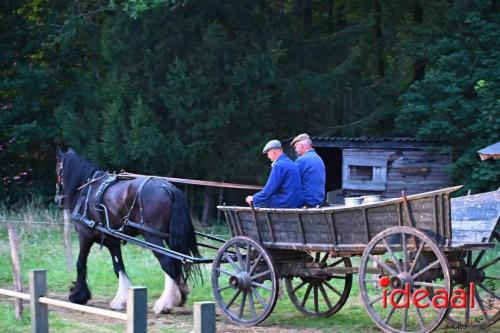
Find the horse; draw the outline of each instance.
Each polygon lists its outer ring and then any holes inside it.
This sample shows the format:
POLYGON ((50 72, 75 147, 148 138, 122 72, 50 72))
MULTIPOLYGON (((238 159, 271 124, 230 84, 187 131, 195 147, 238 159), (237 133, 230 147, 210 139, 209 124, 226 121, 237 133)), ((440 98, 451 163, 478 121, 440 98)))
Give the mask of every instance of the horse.
MULTIPOLYGON (((112 182, 109 181, 111 175, 100 170, 87 160, 76 153, 71 148, 64 152, 58 146, 57 153, 56 173, 57 177, 55 201, 60 208, 68 209, 72 214, 74 219, 75 213, 83 214, 86 219, 133 237, 141 235, 145 241, 162 247, 166 244, 171 250, 187 255, 199 257, 194 229, 184 193, 169 183, 156 177, 141 177, 130 179, 116 179, 112 182), (129 226, 128 221, 140 221, 143 227, 138 228, 129 226), (104 214, 98 204, 103 205, 108 214, 104 214)), ((87 269, 87 259, 93 243, 99 243, 108 249, 111 256, 115 275, 119 279, 116 295, 110 303, 111 309, 120 310, 125 308, 127 297, 127 290, 131 283, 126 273, 122 257, 120 240, 82 223, 75 222, 75 226, 79 241, 79 253, 76 265, 77 278, 70 289, 69 300, 74 303, 85 304, 92 298, 86 281, 87 269)), ((184 305, 189 291, 186 281, 198 271, 190 264, 182 264, 179 260, 153 251, 164 273, 165 283, 163 292, 152 308, 155 313, 170 313, 174 307, 184 305)))

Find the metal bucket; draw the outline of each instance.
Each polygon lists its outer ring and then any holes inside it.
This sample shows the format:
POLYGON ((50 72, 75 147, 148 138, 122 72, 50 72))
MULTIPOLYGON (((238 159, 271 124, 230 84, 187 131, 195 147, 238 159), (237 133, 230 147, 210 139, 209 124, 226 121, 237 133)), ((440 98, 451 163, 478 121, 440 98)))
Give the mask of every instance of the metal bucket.
POLYGON ((363 201, 363 204, 379 202, 381 201, 381 196, 379 195, 367 195, 362 197, 363 201))
POLYGON ((362 197, 346 197, 345 199, 344 197, 344 202, 345 206, 351 207, 349 206, 355 206, 360 205, 362 201, 362 197))

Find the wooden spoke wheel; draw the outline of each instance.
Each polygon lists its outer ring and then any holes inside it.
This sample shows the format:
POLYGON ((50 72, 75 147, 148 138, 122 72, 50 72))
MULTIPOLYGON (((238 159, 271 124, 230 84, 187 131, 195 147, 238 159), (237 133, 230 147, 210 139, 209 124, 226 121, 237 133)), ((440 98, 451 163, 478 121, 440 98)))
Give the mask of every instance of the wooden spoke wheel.
POLYGON ((467 252, 464 259, 465 263, 460 281, 459 280, 456 287, 463 288, 466 292, 466 301, 465 308, 452 308, 446 318, 452 328, 462 329, 470 327, 478 329, 489 327, 500 319, 500 263, 500 231, 496 230, 489 241, 495 243, 495 248, 487 250, 472 250, 467 252), (470 283, 474 283, 474 291, 471 293, 470 283), (474 294, 473 299, 470 294, 474 294))
POLYGON ((219 250, 213 262, 212 269, 212 287, 214 296, 219 306, 227 317, 233 322, 239 325, 246 326, 256 325, 266 319, 275 306, 278 294, 278 280, 272 258, 267 250, 257 242, 247 237, 236 237, 227 241, 219 250))
MULTIPOLYGON (((324 277, 289 277, 285 278, 285 283, 287 292, 294 306, 302 313, 308 316, 321 317, 328 317, 340 310, 347 300, 352 286, 352 274, 334 274, 324 277)), ((318 253, 314 258, 314 262, 320 264, 323 268, 336 267, 352 267, 350 259, 346 258, 331 257, 328 253, 318 253)))
POLYGON ((390 228, 376 235, 368 244, 363 253, 359 270, 359 286, 362 299, 369 315, 372 319, 382 330, 390 332, 414 332, 425 333, 433 331, 443 320, 449 309, 446 303, 446 297, 439 298, 430 296, 439 293, 438 289, 445 290, 448 296, 452 288, 449 264, 446 257, 434 240, 418 229, 410 227, 399 226, 390 228), (414 306, 412 296, 417 290, 421 290, 422 299, 417 303, 426 307, 414 306), (409 298, 400 290, 408 290, 409 298))

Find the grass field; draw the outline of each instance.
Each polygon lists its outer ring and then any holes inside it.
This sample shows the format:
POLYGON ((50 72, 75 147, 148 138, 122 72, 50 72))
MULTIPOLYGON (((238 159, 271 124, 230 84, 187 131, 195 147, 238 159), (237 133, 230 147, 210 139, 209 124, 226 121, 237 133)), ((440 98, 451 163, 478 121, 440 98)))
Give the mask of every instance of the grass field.
MULTIPOLYGON (((0 221, 32 221, 32 224, 17 223, 16 228, 19 236, 23 278, 23 286, 27 291, 29 270, 41 268, 48 270, 47 274, 49 297, 67 300, 68 288, 76 276, 76 271, 66 272, 61 223, 62 219, 60 211, 40 209, 28 204, 21 214, 10 214, 6 208, 0 209, 0 221)), ((256 329, 242 329, 232 325, 221 315, 216 316, 218 331, 234 332, 235 331, 274 332, 298 330, 304 332, 379 332, 378 328, 367 315, 359 295, 356 275, 351 293, 346 305, 336 314, 329 318, 308 318, 297 311, 282 288, 282 294, 273 312, 267 320, 256 329)), ((133 284, 147 287, 150 310, 154 301, 160 296, 163 286, 163 274, 154 256, 149 251, 129 245, 123 247, 123 255, 128 274, 133 284)), ((205 283, 198 282, 194 285, 185 308, 177 308, 171 315, 149 315, 149 332, 190 332, 192 328, 192 302, 213 300, 210 282, 210 266, 202 266, 205 283)), ((93 297, 89 305, 109 308, 108 303, 114 296, 117 286, 117 282, 112 268, 111 259, 106 249, 100 251, 99 246, 95 244, 89 257, 88 270, 88 281, 93 297)), ((49 307, 49 324, 51 332, 123 332, 126 326, 118 321, 49 307)), ((29 306, 25 303, 24 320, 20 322, 14 318, 12 299, 0 295, 0 332, 30 332, 29 306)), ((0 288, 12 289, 12 273, 7 229, 5 223, 0 225, 0 288)), ((75 259, 78 252, 77 233, 73 233, 73 250, 75 259)), ((208 231, 218 234, 227 232, 223 226, 208 231)), ((482 332, 497 332, 498 326, 482 332)), ((442 328, 441 332, 452 332, 458 330, 442 328)), ((214 252, 204 254, 212 257, 214 252)))

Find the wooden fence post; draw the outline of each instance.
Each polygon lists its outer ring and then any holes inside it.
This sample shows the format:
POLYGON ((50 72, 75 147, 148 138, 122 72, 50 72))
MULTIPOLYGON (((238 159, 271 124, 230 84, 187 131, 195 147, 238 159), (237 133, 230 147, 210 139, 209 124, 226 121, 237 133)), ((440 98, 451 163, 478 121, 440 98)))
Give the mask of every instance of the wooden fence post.
MULTIPOLYGON (((14 225, 9 224, 8 229, 9 240, 11 253, 12 265, 13 276, 14 282, 14 290, 17 292, 22 292, 22 284, 20 263, 19 254, 19 247, 17 234, 14 225)), ((23 301, 19 298, 15 298, 14 302, 15 310, 15 316, 18 320, 23 318, 23 301)))
POLYGON ((193 302, 194 309, 193 313, 194 317, 193 319, 194 333, 215 333, 216 329, 215 318, 215 302, 193 302))
POLYGON ((128 289, 127 308, 127 333, 147 333, 147 289, 144 287, 131 287, 128 289))
POLYGON ((47 291, 46 276, 46 270, 31 270, 29 276, 30 302, 31 324, 32 329, 32 333, 48 333, 48 306, 38 301, 39 297, 46 296, 47 291))

